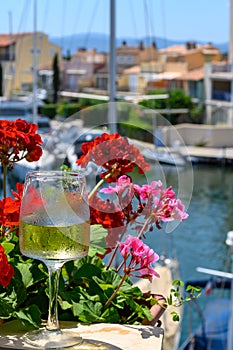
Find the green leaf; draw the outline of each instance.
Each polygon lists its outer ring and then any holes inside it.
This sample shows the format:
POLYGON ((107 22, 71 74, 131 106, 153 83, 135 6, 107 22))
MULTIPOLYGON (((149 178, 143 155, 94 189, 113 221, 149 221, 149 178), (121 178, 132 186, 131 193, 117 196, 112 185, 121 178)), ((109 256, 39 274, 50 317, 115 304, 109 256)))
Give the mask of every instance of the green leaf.
POLYGON ((106 268, 106 266, 103 262, 99 257, 95 256, 92 257, 87 255, 88 256, 86 256, 79 260, 74 261, 74 264, 75 268, 79 269, 80 268, 84 265, 89 264, 95 265, 97 267, 102 270, 106 268))
POLYGON ((183 287, 184 286, 184 282, 180 280, 176 279, 178 280, 173 280, 172 285, 175 286, 183 287))
POLYGON ((189 285, 186 287, 186 291, 190 291, 194 293, 195 292, 199 293, 200 291, 201 293, 201 288, 202 287, 189 285))
POLYGON ((73 278, 74 282, 76 282, 83 278, 91 279, 92 277, 97 275, 97 276, 101 274, 101 270, 99 267, 92 264, 87 263, 74 272, 74 276, 73 278))
POLYGON ((14 316, 20 320, 22 324, 26 327, 32 326, 36 328, 39 328, 41 321, 41 314, 39 309, 36 305, 32 305, 28 307, 20 310, 19 311, 14 313, 14 316))
POLYGON ((82 304, 78 302, 78 303, 73 302, 72 305, 72 309, 74 316, 78 316, 82 313, 83 309, 82 304))
POLYGON ((108 234, 108 230, 104 229, 102 225, 91 225, 90 228, 90 244, 89 253, 87 253, 91 256, 94 256, 95 253, 104 254, 107 248, 106 247, 106 238, 108 234))
POLYGON ((81 321, 85 323, 101 322, 105 322, 104 321, 103 317, 101 317, 102 309, 103 311, 103 306, 101 303, 97 302, 83 301, 84 302, 74 303, 73 306, 73 310, 74 316, 78 316, 80 320, 81 321))
POLYGON ((5 298, 3 300, 0 296, 0 319, 6 319, 10 318, 14 310, 15 309, 11 307, 5 298))
POLYGON ((173 321, 177 321, 176 322, 180 320, 180 318, 178 314, 174 311, 172 312, 171 313, 173 321))
POLYGON ((77 287, 71 290, 67 290, 59 291, 59 293, 62 299, 63 300, 58 302, 62 305, 62 302, 65 301, 72 305, 72 302, 79 302, 80 296, 80 288, 77 287))
POLYGON ((63 301, 59 301, 59 305, 61 306, 62 310, 67 310, 72 308, 72 303, 71 305, 68 301, 64 300, 65 301, 61 300, 63 301))
POLYGON ((146 305, 141 305, 140 309, 141 309, 139 314, 139 310, 136 310, 139 315, 141 315, 142 318, 145 317, 149 320, 147 321, 152 321, 153 319, 153 317, 149 309, 146 305))
POLYGON ((46 278, 46 274, 38 267, 36 262, 34 261, 28 260, 28 261, 21 263, 19 263, 18 262, 17 267, 20 272, 22 276, 22 280, 25 287, 27 288, 41 281, 46 278))
POLYGON ((33 264, 31 263, 19 263, 18 262, 17 267, 20 272, 22 276, 22 280, 24 285, 26 288, 32 285, 33 283, 33 276, 31 270, 31 269, 33 266, 33 264))
POLYGON ((15 246, 16 245, 10 242, 5 241, 0 244, 3 246, 5 254, 7 255, 12 251, 14 250, 15 246))
MULTIPOLYGON (((115 290, 119 285, 122 279, 122 276, 117 273, 115 269, 111 269, 104 271, 102 271, 101 276, 100 280, 99 278, 99 283, 104 283, 112 285, 112 286, 115 290)), ((122 291, 131 293, 134 288, 132 285, 132 282, 128 279, 126 279, 123 283, 120 289, 122 291)), ((138 290, 137 286, 136 288, 135 286, 136 290, 138 290)), ((95 279, 97 282, 98 278, 97 277, 97 280, 95 279)))
POLYGON ((98 252, 99 255, 104 255, 106 251, 106 248, 96 247, 90 246, 89 248, 88 255, 91 257, 95 256, 98 252))
POLYGON ((11 303, 12 307, 16 308, 17 307, 26 300, 27 296, 26 289, 22 281, 22 276, 17 267, 15 267, 14 272, 14 277, 11 281, 10 285, 7 287, 6 292, 4 299, 10 303, 11 303))
POLYGON ((103 312, 102 317, 105 321, 103 322, 110 323, 120 323, 120 316, 116 309, 113 307, 109 307, 103 312))

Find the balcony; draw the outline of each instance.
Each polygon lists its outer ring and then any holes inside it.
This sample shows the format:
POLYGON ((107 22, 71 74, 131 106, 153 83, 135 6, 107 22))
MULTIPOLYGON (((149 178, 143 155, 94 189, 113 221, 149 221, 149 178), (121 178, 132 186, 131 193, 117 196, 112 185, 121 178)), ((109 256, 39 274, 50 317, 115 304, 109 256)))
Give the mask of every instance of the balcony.
POLYGON ((9 53, 0 53, 0 61, 15 61, 15 56, 13 53, 13 55, 9 53))
POLYGON ((212 67, 212 73, 228 72, 233 72, 233 65, 229 64, 224 64, 220 63, 222 64, 213 64, 212 67))
POLYGON ((231 96, 230 92, 224 91, 213 91, 212 94, 212 99, 214 100, 225 101, 230 102, 231 100, 231 96))

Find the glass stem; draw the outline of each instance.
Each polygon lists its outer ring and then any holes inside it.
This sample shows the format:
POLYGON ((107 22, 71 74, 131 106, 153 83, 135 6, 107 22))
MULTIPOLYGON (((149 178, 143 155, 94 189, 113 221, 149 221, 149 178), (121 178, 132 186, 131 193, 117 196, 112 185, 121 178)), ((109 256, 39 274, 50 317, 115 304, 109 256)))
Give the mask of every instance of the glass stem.
POLYGON ((58 296, 59 280, 62 264, 60 265, 59 263, 59 266, 55 265, 51 266, 49 264, 48 268, 49 278, 49 308, 47 324, 46 326, 47 330, 51 331, 55 331, 59 330, 58 311, 58 306, 57 302, 58 296))

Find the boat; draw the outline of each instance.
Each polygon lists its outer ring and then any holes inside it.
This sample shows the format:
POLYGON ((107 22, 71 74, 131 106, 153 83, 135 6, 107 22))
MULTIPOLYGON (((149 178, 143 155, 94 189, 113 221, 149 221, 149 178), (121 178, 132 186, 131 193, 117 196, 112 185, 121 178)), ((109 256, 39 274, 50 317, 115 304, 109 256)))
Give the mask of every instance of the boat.
POLYGON ((18 118, 26 118, 30 116, 31 104, 26 102, 10 100, 6 100, 2 102, 0 102, 0 119, 3 119, 14 120, 18 118))
POLYGON ((160 162, 158 163, 165 164, 175 166, 184 166, 187 164, 187 160, 185 157, 178 153, 174 151, 162 150, 160 151, 155 149, 151 149, 147 148, 142 151, 143 156, 148 160, 151 161, 160 162))
MULTIPOLYGON (((200 321, 199 325, 183 343, 178 350, 233 350, 233 271, 227 272, 215 270, 208 268, 198 267, 196 271, 209 275, 209 279, 204 279, 193 281, 187 281, 188 284, 199 286, 203 288, 205 294, 210 295, 211 291, 217 289, 221 290, 221 294, 214 297, 208 302, 203 311, 199 306, 198 311, 200 317, 200 321)), ((232 258, 233 246, 233 231, 229 231, 226 240, 226 244, 228 247, 230 255, 232 258)))

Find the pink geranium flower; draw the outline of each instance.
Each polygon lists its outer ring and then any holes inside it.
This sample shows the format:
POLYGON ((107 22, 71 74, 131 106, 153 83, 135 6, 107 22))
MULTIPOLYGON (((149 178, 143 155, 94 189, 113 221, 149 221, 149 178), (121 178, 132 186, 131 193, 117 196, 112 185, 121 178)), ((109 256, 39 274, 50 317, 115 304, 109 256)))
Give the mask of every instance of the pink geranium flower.
POLYGON ((163 186, 161 181, 154 181, 148 184, 141 186, 132 183, 130 178, 126 174, 117 179, 115 187, 110 186, 101 190, 100 192, 108 194, 115 194, 118 196, 119 204, 124 214, 126 222, 130 222, 138 217, 144 215, 144 219, 147 220, 148 227, 155 224, 157 228, 161 228, 161 222, 166 222, 176 220, 182 221, 188 217, 188 215, 185 211, 185 207, 180 200, 175 198, 175 193, 171 186, 166 189, 163 186), (137 209, 136 211, 131 204, 129 207, 129 203, 132 202, 133 197, 139 201, 137 209))
POLYGON ((142 240, 137 237, 131 236, 127 236, 125 242, 120 242, 119 245, 120 252, 124 260, 124 272, 131 276, 147 278, 152 281, 153 276, 160 277, 153 267, 152 264, 159 260, 159 256, 149 247, 145 244, 144 244, 142 240), (135 272, 139 272, 140 276, 136 275, 135 276, 135 272), (128 257, 129 258, 129 262, 127 266, 128 257))
POLYGON ((116 186, 114 187, 110 186, 106 188, 101 189, 100 192, 109 194, 116 193, 121 193, 125 191, 125 190, 129 190, 132 184, 129 177, 125 175, 124 175, 120 177, 120 178, 116 180, 116 186))

